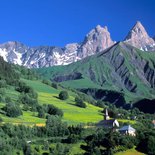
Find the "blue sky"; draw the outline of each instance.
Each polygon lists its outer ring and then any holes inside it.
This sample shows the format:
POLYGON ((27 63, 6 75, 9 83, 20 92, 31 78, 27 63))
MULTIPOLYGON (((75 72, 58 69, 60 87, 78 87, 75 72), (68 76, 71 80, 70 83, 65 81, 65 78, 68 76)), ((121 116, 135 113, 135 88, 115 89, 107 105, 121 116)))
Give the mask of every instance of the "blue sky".
POLYGON ((147 30, 150 36, 155 36, 155 0, 0 0, 0 21, 0 43, 8 41, 20 41, 29 46, 50 45, 63 46, 68 43, 77 42, 83 41, 85 35, 94 27, 99 24, 103 26, 107 25, 111 35, 112 39, 118 41, 124 39, 128 32, 137 20, 141 21, 147 30))

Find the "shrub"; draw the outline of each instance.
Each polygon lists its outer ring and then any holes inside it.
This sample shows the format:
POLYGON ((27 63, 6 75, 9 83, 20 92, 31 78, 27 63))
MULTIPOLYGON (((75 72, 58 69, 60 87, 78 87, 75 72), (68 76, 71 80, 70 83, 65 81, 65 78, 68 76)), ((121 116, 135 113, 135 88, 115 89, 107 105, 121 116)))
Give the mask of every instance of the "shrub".
POLYGON ((84 108, 86 108, 86 105, 81 98, 77 97, 75 97, 75 101, 77 106, 84 108))
POLYGON ((41 118, 45 118, 45 108, 44 107, 39 105, 37 108, 38 113, 38 117, 41 118))
POLYGON ((11 98, 8 96, 5 97, 5 102, 8 103, 12 102, 11 101, 11 98))
POLYGON ((6 93, 4 88, 0 88, 0 95, 4 96, 6 93))
POLYGON ((56 89, 58 89, 58 84, 56 83, 52 83, 51 86, 56 89))
POLYGON ((51 115, 57 115, 62 117, 63 115, 63 111, 60 109, 52 105, 48 105, 47 108, 47 113, 51 115))
POLYGON ((0 93, 0 102, 4 102, 3 94, 2 96, 0 93))
POLYGON ((3 120, 0 116, 0 123, 4 121, 3 120))
POLYGON ((37 107, 38 103, 37 99, 35 99, 31 98, 28 94, 22 94, 19 96, 19 100, 22 104, 26 104, 30 106, 36 105, 37 107))
POLYGON ((69 97, 68 92, 66 91, 61 91, 59 94, 59 99, 64 100, 68 99, 69 97))
POLYGON ((0 88, 5 88, 7 85, 5 80, 0 80, 0 88))
POLYGON ((51 83, 49 80, 43 79, 42 82, 43 83, 47 85, 50 85, 51 83))
POLYGON ((98 100, 96 104, 96 106, 103 108, 105 108, 105 105, 103 101, 99 100, 98 100))
POLYGON ((38 115, 39 118, 45 118, 45 112, 43 110, 39 110, 38 115))
POLYGON ((13 103, 7 103, 5 107, 3 109, 6 113, 7 116, 12 117, 16 117, 22 115, 22 111, 21 111, 20 107, 13 103))

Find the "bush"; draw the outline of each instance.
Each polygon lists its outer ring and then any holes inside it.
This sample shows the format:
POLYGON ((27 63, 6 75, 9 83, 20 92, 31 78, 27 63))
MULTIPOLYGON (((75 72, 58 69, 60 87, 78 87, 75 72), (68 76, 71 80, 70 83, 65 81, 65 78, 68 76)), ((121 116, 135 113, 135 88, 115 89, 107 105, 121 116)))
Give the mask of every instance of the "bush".
POLYGON ((18 92, 27 94, 32 98, 37 99, 38 95, 38 94, 33 90, 34 89, 28 86, 23 82, 19 82, 19 86, 17 88, 16 86, 16 91, 18 91, 18 92))
POLYGON ((105 105, 103 101, 99 100, 98 100, 96 104, 96 106, 103 108, 105 108, 105 105))
POLYGON ((51 86, 56 89, 58 89, 58 84, 56 83, 52 83, 51 86))
POLYGON ((2 96, 0 93, 0 102, 4 102, 3 94, 2 96))
POLYGON ((38 117, 41 118, 45 118, 45 113, 43 109, 40 109, 38 112, 38 117))
POLYGON ((5 88, 7 85, 5 80, 0 80, 0 88, 5 88))
POLYGON ((60 109, 52 105, 48 105, 47 108, 47 113, 51 115, 57 115, 62 117, 63 115, 63 111, 60 109))
POLYGON ((0 123, 4 121, 3 120, 0 116, 0 123))
POLYGON ((43 83, 47 85, 50 85, 51 83, 49 80, 43 79, 42 82, 43 83))
POLYGON ((12 102, 11 101, 11 98, 8 96, 5 97, 5 102, 8 103, 12 102))
POLYGON ((19 106, 18 106, 13 103, 7 103, 5 107, 3 109, 6 113, 7 116, 12 117, 16 117, 22 115, 22 112, 19 106))
POLYGON ((47 117, 46 126, 46 131, 48 136, 53 136, 51 137, 60 136, 64 136, 66 134, 67 128, 67 124, 62 122, 60 117, 56 116, 51 116, 53 115, 47 117))
POLYGON ((6 93, 4 88, 0 88, 0 95, 4 96, 6 93))
POLYGON ((66 91, 61 91, 59 94, 59 99, 64 100, 68 99, 69 97, 68 92, 66 91))
POLYGON ((81 98, 77 97, 75 97, 75 101, 77 106, 84 108, 86 108, 86 105, 81 98))
POLYGON ((38 103, 37 99, 35 99, 31 98, 28 94, 22 94, 19 96, 19 100, 22 104, 26 104, 30 106, 36 105, 37 107, 38 103))
POLYGON ((70 134, 67 139, 67 143, 68 143, 72 144, 77 142, 79 140, 79 136, 74 134, 70 134))

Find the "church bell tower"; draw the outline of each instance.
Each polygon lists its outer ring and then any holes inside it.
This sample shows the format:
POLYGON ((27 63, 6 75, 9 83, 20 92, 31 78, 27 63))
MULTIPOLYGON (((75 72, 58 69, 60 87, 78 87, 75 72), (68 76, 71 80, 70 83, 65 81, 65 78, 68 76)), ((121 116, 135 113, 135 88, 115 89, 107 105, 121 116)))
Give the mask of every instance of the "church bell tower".
POLYGON ((105 120, 109 120, 108 110, 106 109, 105 108, 104 119, 105 120))

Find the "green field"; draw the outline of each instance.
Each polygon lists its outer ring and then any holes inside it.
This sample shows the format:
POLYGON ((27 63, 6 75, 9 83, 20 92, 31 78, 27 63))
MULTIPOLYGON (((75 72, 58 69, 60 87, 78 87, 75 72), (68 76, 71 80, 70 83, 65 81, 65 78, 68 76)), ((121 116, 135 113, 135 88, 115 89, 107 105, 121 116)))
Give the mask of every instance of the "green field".
MULTIPOLYGON (((58 96, 59 92, 63 89, 56 90, 58 89, 54 89, 54 88, 40 82, 41 81, 36 81, 26 80, 22 79, 25 83, 33 88, 38 94, 38 98, 39 104, 52 104, 57 107, 63 110, 64 114, 62 120, 68 123, 69 124, 77 124, 82 123, 97 122, 101 120, 102 118, 102 116, 100 112, 102 109, 100 108, 87 103, 87 108, 81 108, 76 106, 74 100, 76 94, 70 91, 68 91, 69 93, 69 99, 63 101, 58 98, 58 96)), ((42 119, 37 117, 37 112, 23 111, 23 115, 16 118, 11 118, 6 116, 2 114, 0 114, 0 116, 3 120, 4 122, 9 123, 31 125, 37 124, 35 125, 41 126, 45 124, 46 119, 42 119)), ((19 94, 15 91, 10 89, 11 90, 6 90, 8 96, 9 96, 15 100, 17 100, 19 94)), ((2 103, 0 103, 0 107, 2 107, 5 105, 2 103)))
POLYGON ((134 149, 129 149, 129 150, 117 153, 114 155, 146 155, 144 154, 140 152, 139 152, 133 148, 134 149))
MULTIPOLYGON (((103 119, 101 112, 102 109, 91 104, 86 103, 87 107, 85 108, 81 108, 75 105, 75 103, 74 99, 76 95, 74 92, 70 91, 68 91, 69 95, 69 99, 65 100, 60 100, 58 97, 59 92, 63 89, 62 88, 56 89, 55 89, 52 87, 42 83, 41 81, 34 81, 22 79, 25 83, 33 88, 38 94, 38 98, 39 104, 51 104, 63 110, 64 114, 63 118, 62 119, 63 121, 68 123, 69 124, 89 123, 91 122, 95 123, 103 119)), ((41 126, 45 125, 46 119, 38 118, 37 116, 37 112, 25 111, 23 111, 23 115, 16 118, 11 118, 6 116, 2 114, 0 114, 1 119, 2 118, 4 122, 9 123, 31 125, 36 125, 41 126)), ((17 100, 19 93, 15 91, 12 89, 9 90, 6 90, 8 96, 9 96, 14 99, 12 100, 17 100)), ((134 121, 128 120, 124 120, 120 119, 119 122, 126 123, 134 124, 136 122, 134 121)), ((0 103, 0 107, 2 107, 5 105, 2 103, 0 103)))
POLYGON ((67 123, 72 124, 84 123, 93 122, 97 122, 102 119, 102 116, 100 112, 101 108, 97 107, 87 103, 87 108, 81 108, 76 106, 74 101, 74 97, 77 95, 70 91, 69 92, 69 99, 63 101, 58 98, 58 95, 61 90, 58 90, 51 87, 47 85, 41 83, 37 81, 33 81, 25 80, 23 81, 25 82, 32 87, 38 92, 38 99, 40 104, 52 104, 59 108, 63 110, 64 114, 63 119, 63 121, 69 122, 67 123))

